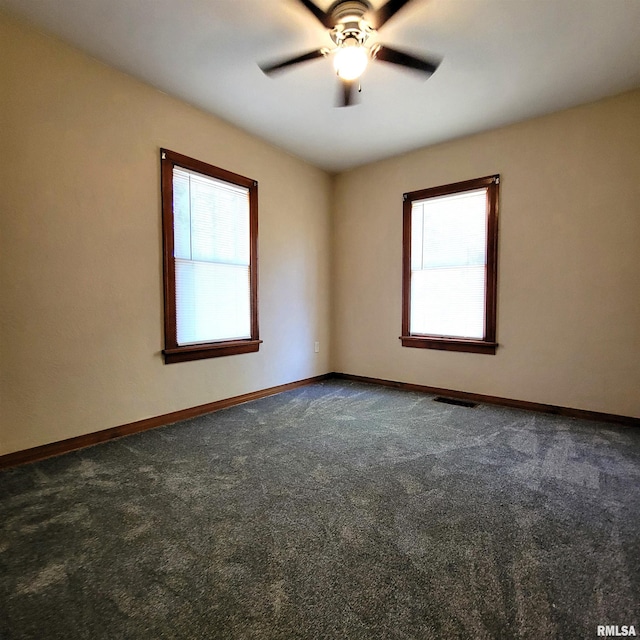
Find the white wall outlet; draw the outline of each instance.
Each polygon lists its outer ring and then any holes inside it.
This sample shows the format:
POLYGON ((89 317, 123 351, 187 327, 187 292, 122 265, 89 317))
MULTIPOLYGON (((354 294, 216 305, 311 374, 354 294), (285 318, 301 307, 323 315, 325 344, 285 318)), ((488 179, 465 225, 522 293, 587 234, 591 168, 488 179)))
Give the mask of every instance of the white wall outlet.
POLYGON ((319 353, 320 349, 320 342, 316 341, 314 345, 314 349, 315 353, 319 353))

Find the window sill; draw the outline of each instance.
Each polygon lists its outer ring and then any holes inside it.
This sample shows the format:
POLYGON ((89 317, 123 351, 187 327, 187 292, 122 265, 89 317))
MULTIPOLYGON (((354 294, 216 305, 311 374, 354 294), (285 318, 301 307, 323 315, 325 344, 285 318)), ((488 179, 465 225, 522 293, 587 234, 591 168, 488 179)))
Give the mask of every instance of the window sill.
POLYGON ((479 340, 456 338, 437 337, 429 336, 410 335, 400 337, 401 342, 403 347, 407 347, 442 350, 475 353, 495 355, 499 343, 479 340))
POLYGON ((164 358, 166 364, 233 355, 255 352, 257 352, 262 341, 260 340, 238 340, 215 343, 209 343, 176 347, 163 350, 164 358))

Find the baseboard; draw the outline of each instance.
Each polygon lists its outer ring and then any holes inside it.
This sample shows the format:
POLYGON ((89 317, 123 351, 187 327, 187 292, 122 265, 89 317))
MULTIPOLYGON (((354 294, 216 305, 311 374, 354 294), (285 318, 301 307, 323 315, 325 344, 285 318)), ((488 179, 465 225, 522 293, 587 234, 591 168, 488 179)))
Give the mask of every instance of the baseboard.
POLYGON ((505 406, 539 412, 589 420, 620 424, 627 426, 640 426, 640 418, 565 407, 473 393, 409 383, 393 381, 356 375, 333 372, 332 377, 338 379, 348 380, 402 389, 452 397, 477 402, 505 406))
POLYGON ((0 456, 0 470, 52 457, 105 442, 114 439, 199 416, 250 401, 277 394, 300 387, 331 378, 333 374, 329 373, 217 401, 161 415, 79 436, 0 456))
POLYGON ((328 379, 341 379, 463 399, 478 402, 576 418, 639 427, 640 418, 598 412, 467 392, 343 373, 333 372, 197 406, 83 435, 0 456, 0 470, 52 457, 105 442, 111 440, 206 414, 254 400, 273 395, 328 379))

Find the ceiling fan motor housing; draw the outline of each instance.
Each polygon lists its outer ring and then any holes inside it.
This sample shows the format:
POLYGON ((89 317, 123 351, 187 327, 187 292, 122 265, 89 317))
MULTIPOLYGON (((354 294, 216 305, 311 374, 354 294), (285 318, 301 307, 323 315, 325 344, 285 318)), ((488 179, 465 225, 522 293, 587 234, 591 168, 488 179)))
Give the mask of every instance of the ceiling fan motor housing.
POLYGON ((363 18, 364 14, 371 9, 371 5, 366 0, 339 0, 333 3, 328 12, 330 14, 336 25, 350 17, 357 17, 358 20, 363 18))
POLYGON ((371 5, 367 2, 363 0, 339 0, 330 7, 329 13, 335 26, 331 33, 332 39, 339 45, 350 39, 355 40, 361 45, 366 41, 373 30, 366 20, 364 19, 364 15, 371 9, 371 5))

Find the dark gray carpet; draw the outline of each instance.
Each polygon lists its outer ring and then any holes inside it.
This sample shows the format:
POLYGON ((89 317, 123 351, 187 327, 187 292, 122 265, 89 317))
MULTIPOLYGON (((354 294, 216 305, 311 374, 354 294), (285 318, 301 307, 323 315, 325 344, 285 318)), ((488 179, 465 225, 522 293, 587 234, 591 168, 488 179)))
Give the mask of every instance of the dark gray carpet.
POLYGON ((635 625, 640 635, 640 430, 480 405, 472 409, 433 403, 433 396, 362 384, 328 381, 0 474, 0 639, 230 639, 239 638, 324 639, 523 638, 548 639, 597 638, 597 624, 635 625))

